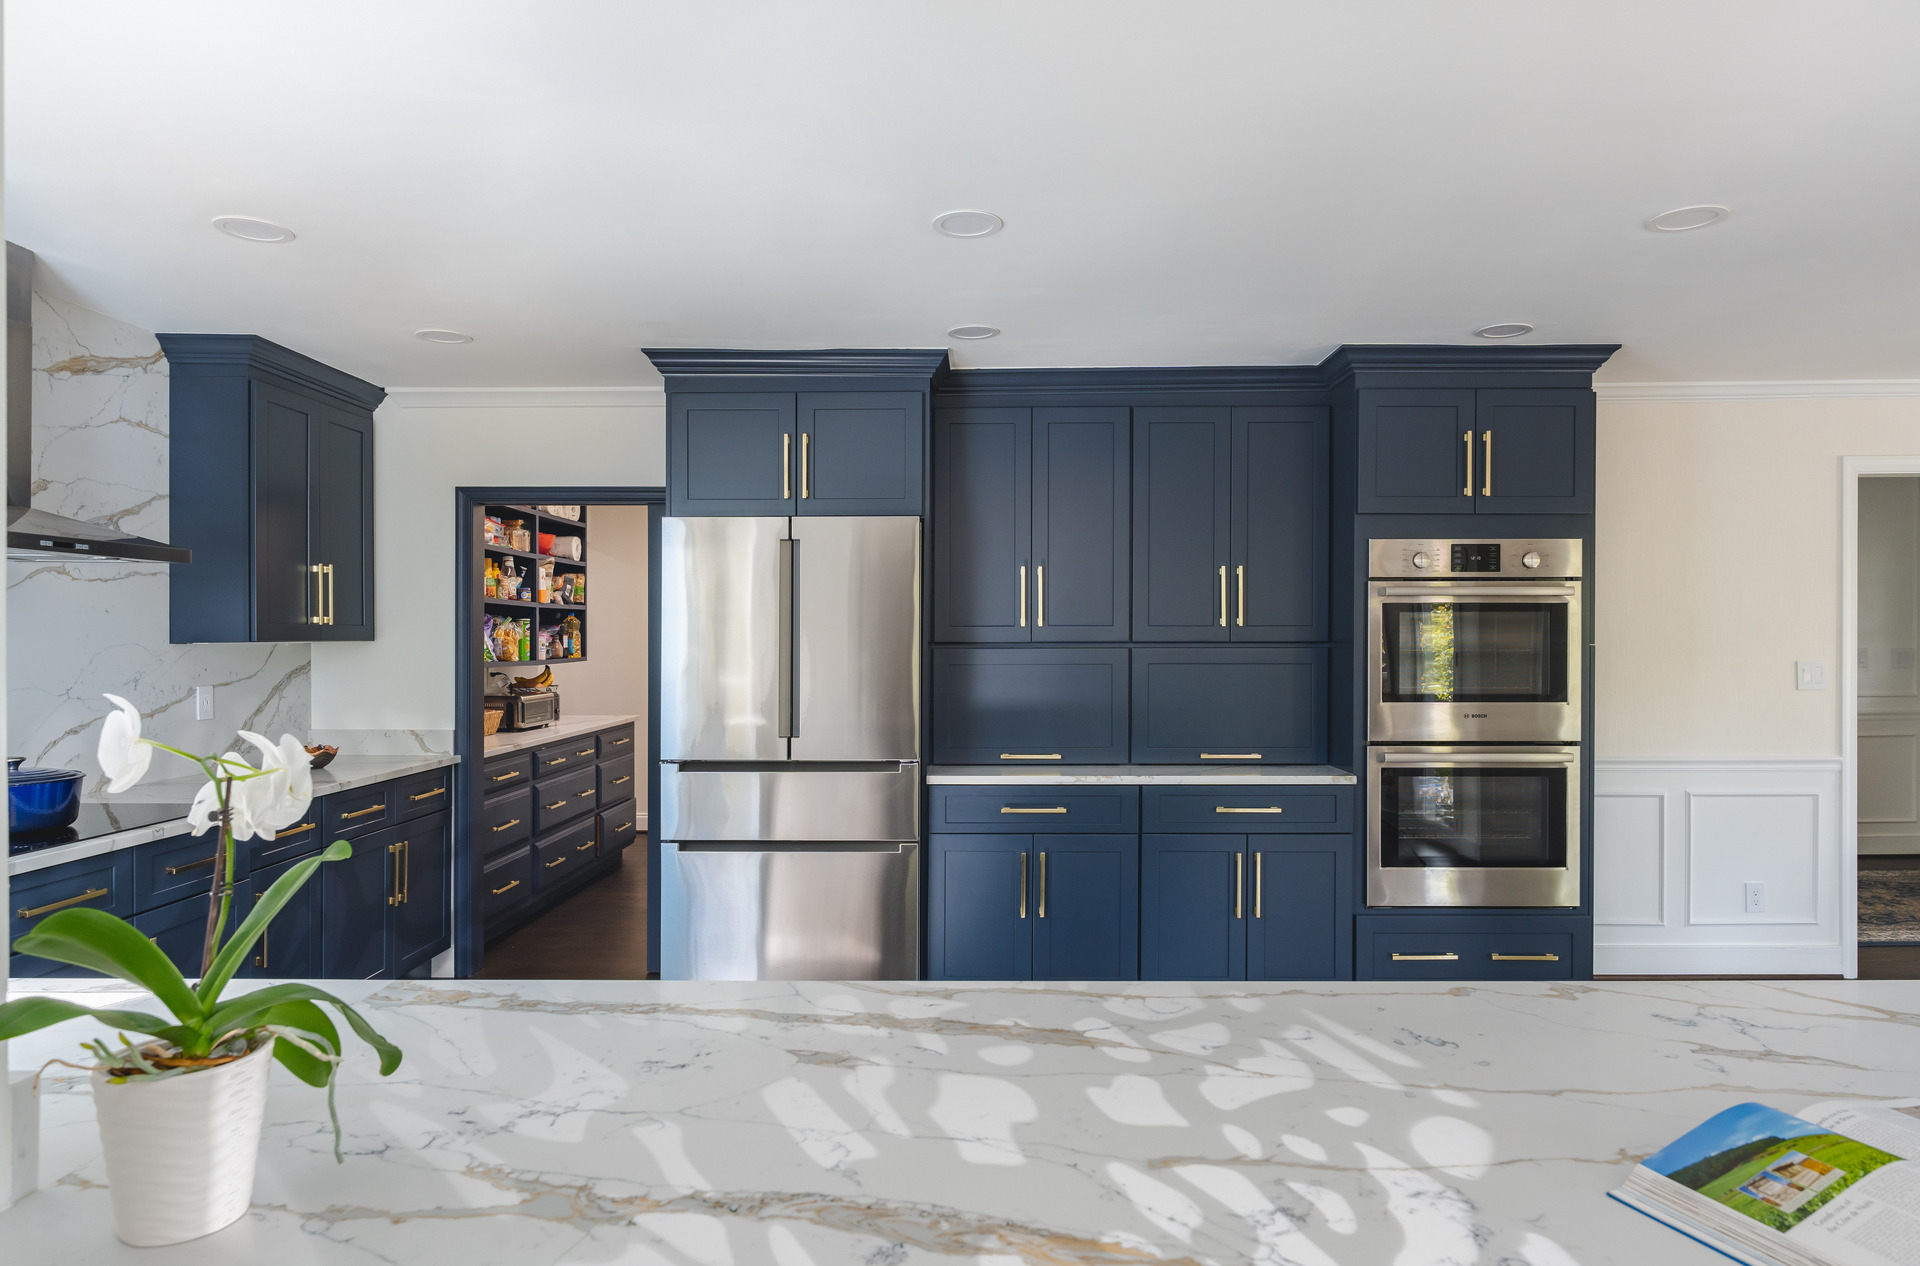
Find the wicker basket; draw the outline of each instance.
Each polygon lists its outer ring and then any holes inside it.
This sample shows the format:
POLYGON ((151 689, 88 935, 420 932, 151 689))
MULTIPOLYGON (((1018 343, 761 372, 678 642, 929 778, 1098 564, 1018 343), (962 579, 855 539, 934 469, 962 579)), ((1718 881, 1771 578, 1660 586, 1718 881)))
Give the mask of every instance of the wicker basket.
POLYGON ((497 733, 504 718, 504 709, 489 708, 484 710, 483 735, 491 736, 497 733))

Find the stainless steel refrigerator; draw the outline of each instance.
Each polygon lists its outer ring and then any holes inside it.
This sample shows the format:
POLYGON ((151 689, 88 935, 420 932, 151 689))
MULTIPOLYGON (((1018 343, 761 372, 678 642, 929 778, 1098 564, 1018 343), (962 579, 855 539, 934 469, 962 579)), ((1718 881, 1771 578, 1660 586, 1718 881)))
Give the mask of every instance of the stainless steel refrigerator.
POLYGON ((920 520, 906 517, 667 517, 661 528, 661 975, 663 979, 915 979, 919 974, 920 520))

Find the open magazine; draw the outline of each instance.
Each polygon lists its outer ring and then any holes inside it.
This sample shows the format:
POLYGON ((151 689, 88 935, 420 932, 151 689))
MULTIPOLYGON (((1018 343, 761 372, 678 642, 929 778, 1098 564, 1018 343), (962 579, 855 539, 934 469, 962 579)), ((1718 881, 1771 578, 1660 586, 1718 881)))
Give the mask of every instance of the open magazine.
POLYGON ((1871 1102, 1826 1101, 1814 1105, 1797 1118, 1752 1102, 1725 1110, 1636 1166, 1612 1197, 1738 1260, 1758 1266, 1920 1266, 1920 1159, 1920 1133, 1920 1098, 1871 1102))

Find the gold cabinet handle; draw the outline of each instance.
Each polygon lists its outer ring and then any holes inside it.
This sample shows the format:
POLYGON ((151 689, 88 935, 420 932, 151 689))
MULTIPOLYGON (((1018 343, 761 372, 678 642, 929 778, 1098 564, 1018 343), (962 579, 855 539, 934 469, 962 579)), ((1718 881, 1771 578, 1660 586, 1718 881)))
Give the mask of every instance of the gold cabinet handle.
POLYGON ((511 890, 519 885, 521 881, 517 879, 511 881, 505 886, 491 890, 493 895, 501 895, 511 890))
POLYGON ((586 798, 596 796, 596 790, 592 788, 588 788, 579 792, 575 793, 577 798, 586 798))
POLYGON ((198 860, 177 866, 169 866, 164 868, 164 873, 170 877, 213 865, 216 859, 212 855, 198 860))
POLYGON ((1257 851, 1253 854, 1255 865, 1253 914, 1255 919, 1262 919, 1263 859, 1265 853, 1257 851))
POLYGON ((1489 955, 1492 961, 1500 961, 1556 962, 1560 960, 1558 955, 1553 953, 1539 954, 1505 954, 1496 952, 1489 955))
POLYGON ((387 807, 384 802, 365 809, 341 815, 342 820, 351 820, 371 814, 385 811, 387 807))
POLYGON ((1218 623, 1220 627, 1226 628, 1228 620, 1228 607, 1226 567, 1222 565, 1218 568, 1219 586, 1219 610, 1218 623))
POLYGON ((782 499, 791 499, 792 495, 791 478, 791 450, 792 434, 782 431, 782 499))
POLYGON ((1044 564, 1036 566, 1036 599, 1035 604, 1036 628, 1045 628, 1045 611, 1044 564))
POLYGON ((325 567, 325 571, 327 591, 327 605, 326 624, 330 626, 336 623, 337 610, 335 588, 335 566, 329 562, 325 567))
POLYGON ((578 751, 574 755, 581 757, 586 757, 596 755, 596 749, 587 749, 578 751))
POLYGON ((313 822, 306 822, 282 830, 276 833, 275 839, 280 839, 312 829, 317 824, 313 822))
POLYGON ((1492 480, 1491 475, 1492 465, 1493 442, 1491 429, 1483 432, 1484 452, 1482 496, 1492 496, 1492 480))
POLYGON ((801 432, 800 478, 800 499, 808 499, 810 495, 809 486, 809 468, 810 432, 801 432))
POLYGON ((1454 953, 1426 954, 1406 954, 1395 952, 1391 956, 1392 961, 1457 961, 1458 955, 1454 953))
POLYGON ((1038 853, 1038 890, 1037 917, 1042 919, 1046 918, 1046 906, 1047 872, 1046 865, 1047 855, 1044 850, 1038 853))
POLYGON ((567 763, 568 757, 563 756, 546 761, 545 764, 550 767, 567 763))
POLYGON ((1007 760, 1058 760, 1063 759, 1059 753, 1048 754, 1031 754, 1001 753, 998 759, 1007 760))
POLYGON ((323 564, 311 564, 309 569, 314 581, 313 599, 309 623, 316 625, 325 625, 325 585, 323 564))
POLYGON ((634 824, 630 822, 621 825, 615 828, 615 832, 624 832, 632 829, 634 824))
POLYGON ((1469 497, 1473 496, 1473 484, 1474 452, 1472 431, 1469 430, 1462 435, 1466 450, 1466 484, 1461 495, 1469 497))
POLYGON ((1204 760, 1224 760, 1228 759, 1255 760, 1262 758, 1260 753, 1221 754, 1202 752, 1199 757, 1204 760))
POLYGON ((519 776, 519 771, 515 770, 500 775, 492 776, 491 780, 496 782, 508 780, 515 778, 519 776))
POLYGON ((21 908, 16 911, 16 916, 23 919, 32 918, 108 895, 109 888, 93 888, 85 891, 79 895, 34 908, 21 908))
POLYGON ((410 796, 410 800, 415 801, 420 801, 444 794, 446 788, 442 786, 420 794, 410 796))
POLYGON ((613 780, 613 785, 617 786, 632 781, 632 776, 622 776, 613 780))
POLYGON ((1003 814, 1066 814, 1069 810, 1066 806, 1054 807, 1024 807, 1002 806, 999 811, 1003 814))
POLYGON ((388 845, 387 850, 393 862, 392 879, 392 885, 386 904, 391 907, 399 905, 401 900, 400 895, 401 880, 400 875, 400 861, 399 857, 400 845, 396 843, 388 845))
POLYGON ((515 818, 500 825, 490 828, 493 833, 500 833, 521 823, 521 819, 515 818))
POLYGON ((1027 918, 1027 853, 1022 851, 1019 855, 1020 879, 1019 912, 1018 917, 1023 920, 1027 918))
POLYGON ((576 851, 587 851, 596 847, 597 841, 591 841, 576 847, 576 851))
POLYGON ((555 810, 565 806, 567 802, 564 798, 562 801, 544 806, 547 810, 555 810))
POLYGON ((1019 568, 1018 626, 1024 629, 1027 625, 1027 566, 1023 564, 1019 568))
POLYGON ((410 840, 402 840, 400 844, 400 852, 402 883, 400 897, 401 905, 410 902, 410 840))
POLYGON ((562 855, 549 862, 544 864, 545 868, 551 869, 561 865, 568 859, 562 855))
POLYGON ((1237 604, 1236 627, 1245 627, 1245 586, 1244 565, 1236 565, 1237 604))
POLYGON ((614 746, 625 745, 633 741, 630 736, 615 740, 613 744, 614 746))
POLYGON ((1243 861, 1245 856, 1237 851, 1234 855, 1235 867, 1235 888, 1234 915, 1235 919, 1241 919, 1243 915, 1243 861))
POLYGON ((1280 806, 1249 807, 1215 806, 1215 812, 1219 814, 1281 814, 1285 810, 1280 806))

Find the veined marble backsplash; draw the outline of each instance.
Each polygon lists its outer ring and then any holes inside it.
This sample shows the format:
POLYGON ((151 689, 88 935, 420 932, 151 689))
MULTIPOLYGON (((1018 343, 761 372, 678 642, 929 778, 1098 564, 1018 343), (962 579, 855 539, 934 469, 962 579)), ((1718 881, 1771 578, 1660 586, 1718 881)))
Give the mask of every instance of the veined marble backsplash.
POLYGON ((393 756, 451 754, 454 750, 453 729, 317 729, 312 732, 310 743, 335 745, 341 755, 370 755, 393 756))
MULTIPOLYGON (((285 731, 306 738, 312 721, 308 644, 169 644, 169 569, 161 564, 52 559, 8 564, 8 754, 25 757, 29 765, 83 769, 89 795, 103 784, 94 754, 107 691, 127 697, 143 712, 147 736, 192 752, 225 751, 244 727, 276 738, 285 731), (214 720, 194 721, 193 689, 214 686, 214 720)), ((167 363, 153 334, 66 301, 33 295, 34 348, 33 506, 166 541, 169 531, 169 379, 167 363)), ((179 776, 192 771, 179 759, 159 754, 153 777, 179 776)))

